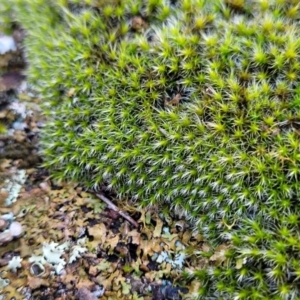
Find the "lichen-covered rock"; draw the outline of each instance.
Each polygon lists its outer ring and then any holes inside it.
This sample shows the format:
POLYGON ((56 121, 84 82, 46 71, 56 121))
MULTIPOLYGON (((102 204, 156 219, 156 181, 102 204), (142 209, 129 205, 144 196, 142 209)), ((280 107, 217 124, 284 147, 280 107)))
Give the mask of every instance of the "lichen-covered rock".
POLYGON ((209 0, 131 0, 127 1, 95 0, 78 1, 74 0, 4 0, 2 6, 15 7, 12 15, 27 31, 25 45, 29 62, 28 79, 42 95, 48 122, 42 133, 42 147, 46 166, 52 169, 54 178, 78 180, 88 187, 94 187, 106 180, 121 196, 130 195, 144 205, 166 204, 178 213, 186 215, 211 242, 228 242, 226 264, 192 273, 203 283, 198 295, 204 299, 298 299, 300 295, 299 281, 300 269, 299 219, 300 125, 299 52, 300 48, 299 1, 265 0, 247 1, 209 0))

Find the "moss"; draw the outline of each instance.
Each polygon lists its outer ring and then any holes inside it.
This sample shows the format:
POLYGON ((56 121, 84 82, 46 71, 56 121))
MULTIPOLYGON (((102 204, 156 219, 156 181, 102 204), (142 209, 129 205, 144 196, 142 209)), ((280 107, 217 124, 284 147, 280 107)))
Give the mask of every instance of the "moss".
POLYGON ((16 10, 13 15, 27 30, 25 45, 29 62, 28 77, 44 98, 44 112, 49 120, 42 133, 42 152, 54 178, 80 181, 88 187, 95 187, 106 180, 121 196, 130 195, 144 205, 167 203, 174 211, 185 215, 214 244, 227 242, 233 246, 227 265, 193 273, 203 284, 198 297, 205 299, 295 299, 300 297, 299 280, 300 261, 299 256, 299 131, 299 52, 298 1, 219 1, 184 0, 180 1, 152 0, 111 1, 105 0, 70 1, 14 0, 16 10), (236 268, 236 263, 241 261, 242 265, 236 268))
POLYGON ((0 134, 5 134, 7 130, 7 129, 4 123, 0 122, 0 134))

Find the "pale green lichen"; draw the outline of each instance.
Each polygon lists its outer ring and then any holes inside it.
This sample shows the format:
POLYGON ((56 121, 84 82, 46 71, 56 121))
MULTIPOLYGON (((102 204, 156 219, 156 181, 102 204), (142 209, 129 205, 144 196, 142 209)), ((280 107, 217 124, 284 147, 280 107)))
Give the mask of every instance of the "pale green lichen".
POLYGON ((16 273, 18 268, 21 268, 22 267, 21 263, 22 259, 20 256, 13 256, 11 260, 9 262, 7 266, 7 269, 14 273, 16 273))
POLYGON ((69 257, 68 263, 72 263, 82 256, 81 255, 87 251, 87 247, 84 247, 86 239, 84 238, 77 240, 77 244, 70 247, 70 242, 66 242, 62 244, 52 242, 49 244, 44 242, 42 249, 43 255, 33 255, 29 258, 29 262, 33 263, 37 263, 43 265, 47 264, 52 265, 56 275, 60 275, 62 271, 65 267, 68 262, 62 257, 64 253, 70 252, 69 257))
POLYGON ((69 263, 73 263, 74 262, 79 258, 80 258, 82 254, 88 251, 89 250, 85 247, 84 247, 86 243, 86 238, 82 238, 77 241, 77 245, 74 245, 71 250, 70 253, 69 263))
POLYGON ((8 192, 8 195, 5 201, 6 206, 10 206, 16 201, 18 197, 22 187, 27 177, 26 172, 26 170, 19 169, 11 177, 6 179, 4 183, 4 186, 0 190, 8 192))

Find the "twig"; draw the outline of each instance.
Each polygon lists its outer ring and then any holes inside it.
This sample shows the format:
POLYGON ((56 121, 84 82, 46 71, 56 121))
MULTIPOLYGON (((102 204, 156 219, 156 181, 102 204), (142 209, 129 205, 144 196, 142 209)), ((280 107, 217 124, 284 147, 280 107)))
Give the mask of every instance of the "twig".
POLYGON ((109 208, 115 211, 121 216, 124 218, 134 226, 137 228, 139 227, 139 224, 134 220, 125 212, 121 210, 115 205, 107 198, 104 195, 100 193, 96 193, 93 191, 89 190, 89 192, 94 193, 96 196, 107 204, 109 208))

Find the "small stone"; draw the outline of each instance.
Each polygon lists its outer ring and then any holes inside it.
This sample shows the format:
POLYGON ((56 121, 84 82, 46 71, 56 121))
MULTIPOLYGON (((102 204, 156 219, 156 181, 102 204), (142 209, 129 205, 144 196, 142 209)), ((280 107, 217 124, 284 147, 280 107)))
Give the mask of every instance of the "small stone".
MULTIPOLYGON (((0 78, 0 91, 2 92, 17 88, 25 78, 25 76, 19 73, 13 72, 3 74, 0 78)), ((15 104, 10 104, 9 108, 11 109, 15 109, 17 114, 21 113, 20 112, 20 108, 19 106, 23 107, 25 105, 23 104, 13 103, 15 104)))
POLYGON ((4 244, 5 243, 10 242, 13 238, 13 237, 10 232, 11 231, 5 231, 1 233, 0 234, 0 245, 4 244))
POLYGON ((1 218, 0 219, 0 230, 2 230, 6 229, 6 228, 8 224, 6 220, 1 218))
POLYGON ((21 236, 22 232, 23 232, 22 225, 20 223, 15 221, 10 224, 9 230, 10 232, 13 237, 17 237, 21 236))

